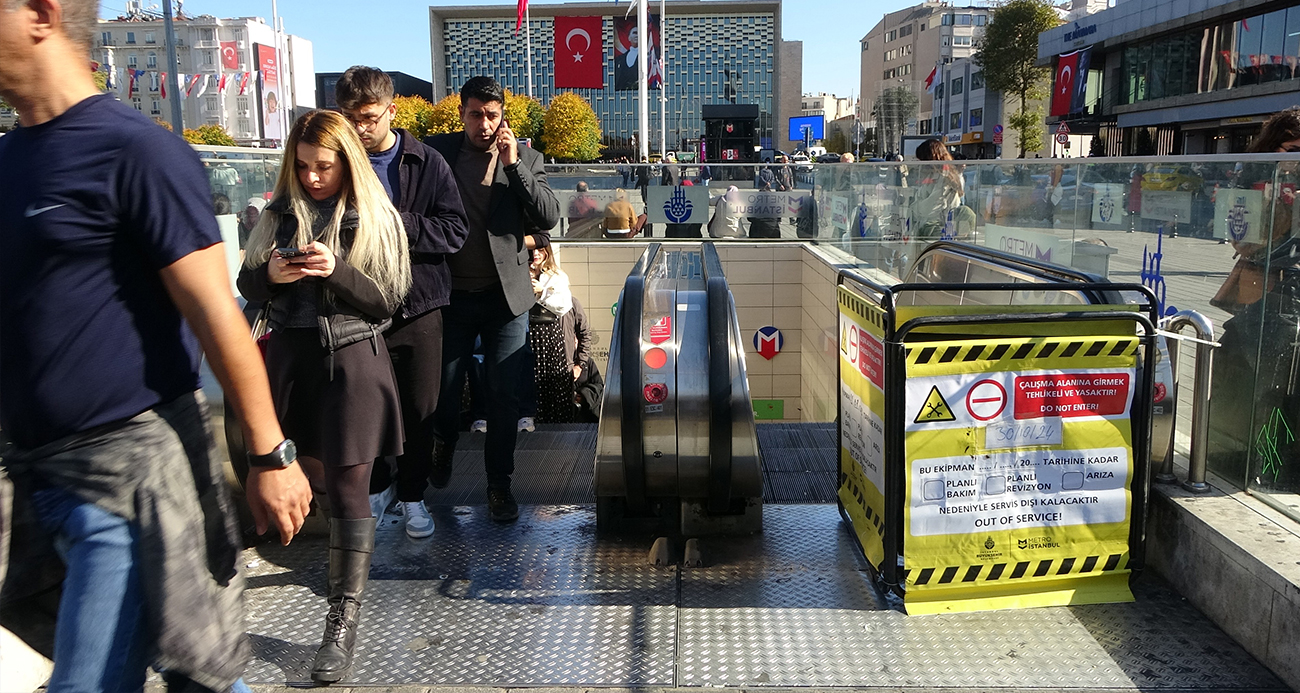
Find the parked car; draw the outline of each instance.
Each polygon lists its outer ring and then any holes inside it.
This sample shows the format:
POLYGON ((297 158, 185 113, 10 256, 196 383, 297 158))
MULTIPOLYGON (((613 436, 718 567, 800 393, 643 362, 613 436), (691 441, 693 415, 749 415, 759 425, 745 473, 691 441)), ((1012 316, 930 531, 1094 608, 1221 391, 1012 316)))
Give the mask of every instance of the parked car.
POLYGON ((790 162, 796 165, 796 170, 802 172, 811 172, 813 169, 812 163, 808 156, 804 154, 797 153, 791 157, 790 162))
POLYGON ((816 157, 816 163, 838 163, 840 159, 840 155, 835 153, 827 153, 816 157))

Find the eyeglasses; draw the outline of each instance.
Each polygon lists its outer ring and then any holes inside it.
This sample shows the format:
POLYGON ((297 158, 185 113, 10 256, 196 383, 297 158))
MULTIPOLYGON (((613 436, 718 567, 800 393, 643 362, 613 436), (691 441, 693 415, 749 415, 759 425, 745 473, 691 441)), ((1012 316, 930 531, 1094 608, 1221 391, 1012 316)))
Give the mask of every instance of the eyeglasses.
POLYGON ((351 114, 345 111, 342 113, 346 120, 354 126, 363 130, 369 130, 375 127, 389 112, 390 103, 384 106, 380 112, 374 115, 351 114))

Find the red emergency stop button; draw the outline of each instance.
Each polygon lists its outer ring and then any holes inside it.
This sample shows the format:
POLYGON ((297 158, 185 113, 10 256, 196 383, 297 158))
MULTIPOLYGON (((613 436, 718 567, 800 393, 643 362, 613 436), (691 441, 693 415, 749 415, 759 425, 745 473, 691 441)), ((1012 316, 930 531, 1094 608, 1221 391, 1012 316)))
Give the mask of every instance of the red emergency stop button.
POLYGON ((645 386, 643 391, 645 400, 649 403, 654 404, 661 404, 667 399, 668 391, 666 384, 662 383, 652 383, 645 386))

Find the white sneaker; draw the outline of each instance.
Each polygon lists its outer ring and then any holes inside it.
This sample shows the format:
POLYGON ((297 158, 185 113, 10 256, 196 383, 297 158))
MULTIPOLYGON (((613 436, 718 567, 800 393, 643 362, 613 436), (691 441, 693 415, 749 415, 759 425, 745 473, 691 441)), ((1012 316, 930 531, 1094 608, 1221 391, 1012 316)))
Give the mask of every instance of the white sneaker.
POLYGON ((402 514, 406 517, 406 533, 413 538, 422 538, 430 536, 434 533, 435 527, 433 519, 422 501, 400 502, 402 514))
POLYGON ((487 424, 486 420, 478 419, 473 422, 470 428, 470 432, 476 432, 487 433, 487 424))
POLYGON ((520 432, 535 432, 535 424, 534 417, 523 417, 518 420, 517 431, 520 432))
POLYGON ((369 500, 372 513, 372 517, 376 518, 378 524, 382 523, 384 514, 392 505, 396 498, 396 489, 395 484, 391 484, 388 488, 381 492, 369 495, 369 500))

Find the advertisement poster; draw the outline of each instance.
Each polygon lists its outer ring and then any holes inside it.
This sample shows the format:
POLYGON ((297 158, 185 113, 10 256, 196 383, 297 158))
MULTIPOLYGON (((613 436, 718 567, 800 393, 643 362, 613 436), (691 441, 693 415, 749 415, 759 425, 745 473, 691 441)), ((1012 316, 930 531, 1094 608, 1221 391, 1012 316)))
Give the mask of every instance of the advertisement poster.
POLYGON ((284 112, 286 105, 282 100, 281 81, 278 60, 274 46, 255 44, 256 58, 261 80, 259 95, 263 139, 275 141, 276 146, 285 137, 284 112))
MULTIPOLYGON (((639 68, 637 61, 642 59, 644 53, 639 45, 639 37, 636 18, 621 18, 615 17, 613 21, 615 44, 614 67, 615 90, 621 91, 638 90, 639 68)), ((658 56, 659 38, 659 19, 657 15, 648 16, 647 35, 649 40, 648 89, 662 89, 662 64, 658 56)))

